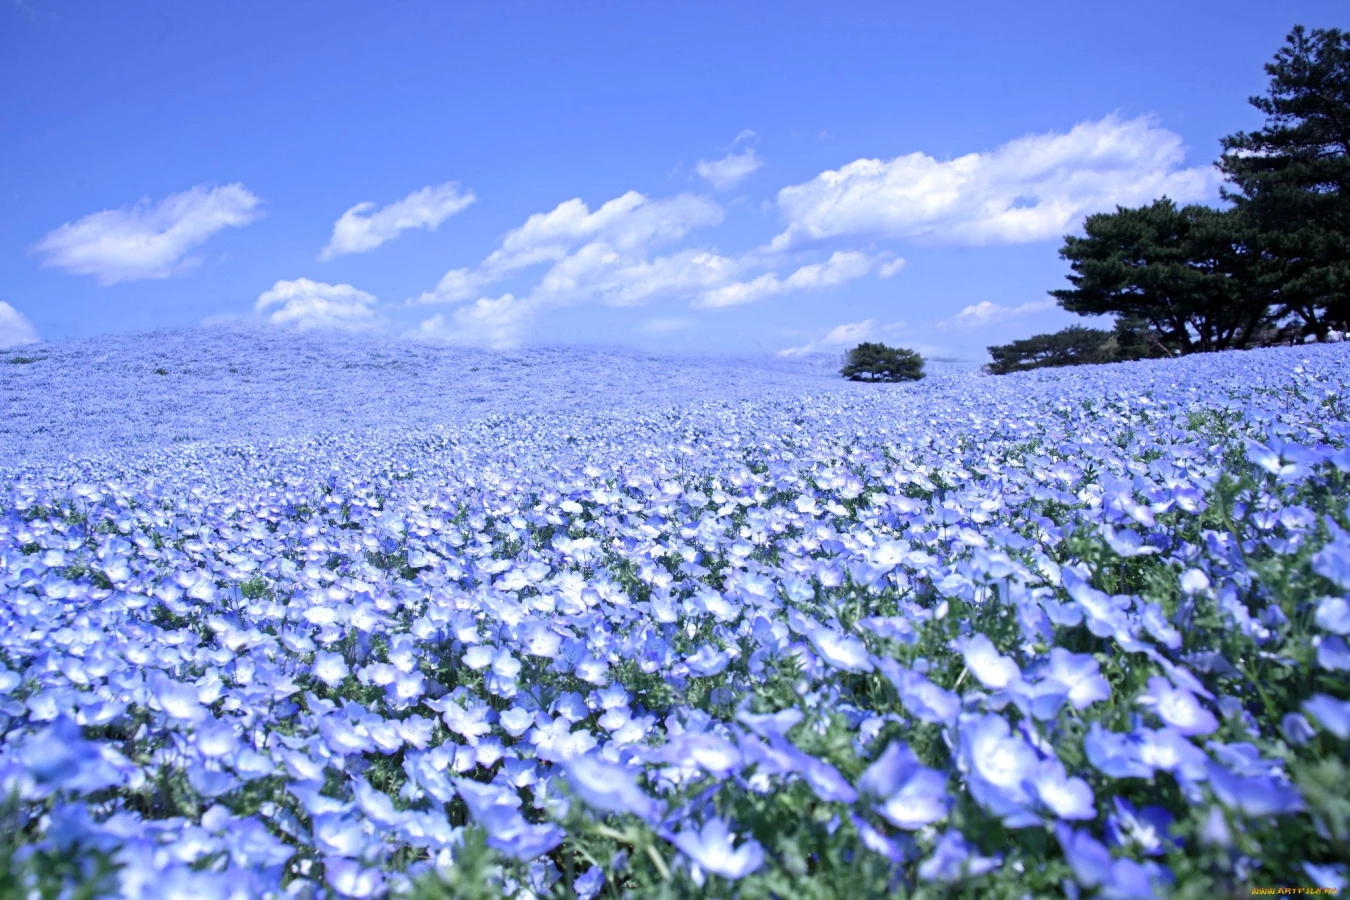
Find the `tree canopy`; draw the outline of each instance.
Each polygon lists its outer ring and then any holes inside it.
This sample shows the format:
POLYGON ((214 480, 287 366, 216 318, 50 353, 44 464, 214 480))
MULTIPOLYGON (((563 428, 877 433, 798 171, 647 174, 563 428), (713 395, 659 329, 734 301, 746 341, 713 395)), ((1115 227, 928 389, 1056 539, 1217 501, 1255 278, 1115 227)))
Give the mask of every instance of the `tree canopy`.
POLYGON ((1267 117, 1262 129, 1225 136, 1217 166, 1229 180, 1220 193, 1232 208, 1220 209, 1194 204, 1179 207, 1165 196, 1148 205, 1087 216, 1083 236, 1067 235, 1059 255, 1071 264, 1070 288, 1050 291, 1064 309, 1087 316, 1116 315, 1115 332, 1078 327, 990 348, 992 372, 1253 347, 1350 330, 1350 32, 1296 26, 1264 71, 1271 77, 1267 95, 1249 99, 1267 117))
POLYGON ((1163 343, 1184 353, 1246 347, 1271 318, 1270 301, 1276 285, 1276 267, 1256 245, 1255 234, 1235 210, 1222 211, 1195 204, 1179 207, 1166 196, 1149 206, 1087 216, 1084 237, 1067 236, 1059 255, 1071 263, 1070 289, 1050 291, 1067 311, 1088 315, 1114 314, 1146 321, 1163 343))
POLYGON ((1104 363, 1167 356, 1171 354, 1145 322, 1127 317, 1121 317, 1113 330, 1071 326, 1053 334, 1044 334, 987 348, 993 361, 984 368, 992 374, 1004 374, 1038 368, 1104 363))
POLYGON ((1250 98, 1250 103, 1266 115, 1265 127, 1253 132, 1237 132, 1222 139, 1223 153, 1217 164, 1233 185, 1221 193, 1258 233, 1263 250, 1281 266, 1277 314, 1297 316, 1308 331, 1322 339, 1330 328, 1345 330, 1350 324, 1350 35, 1337 29, 1306 30, 1296 25, 1265 71, 1272 77, 1267 96, 1250 98))
POLYGON ((881 343, 864 342, 854 347, 846 354, 841 373, 847 379, 857 381, 877 381, 894 382, 921 379, 924 375, 923 369, 924 361, 921 355, 914 351, 902 348, 893 348, 881 343))

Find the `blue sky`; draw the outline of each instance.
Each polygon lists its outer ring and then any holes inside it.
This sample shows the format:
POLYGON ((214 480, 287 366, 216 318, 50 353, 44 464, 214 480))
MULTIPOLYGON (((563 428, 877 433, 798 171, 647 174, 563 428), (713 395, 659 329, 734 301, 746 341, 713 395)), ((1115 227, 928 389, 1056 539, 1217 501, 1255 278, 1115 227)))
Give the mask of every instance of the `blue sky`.
POLYGON ((77 3, 0 0, 0 345, 245 318, 296 328, 347 328, 490 346, 609 342, 677 352, 835 352, 864 338, 919 348, 930 354, 982 360, 985 346, 1077 322, 1046 299, 1068 271, 1056 250, 1088 213, 1158 198, 1217 203, 1219 137, 1262 122, 1246 101, 1268 85, 1263 69, 1293 25, 1346 26, 1343 2, 1045 3, 771 2, 693 3, 77 3))

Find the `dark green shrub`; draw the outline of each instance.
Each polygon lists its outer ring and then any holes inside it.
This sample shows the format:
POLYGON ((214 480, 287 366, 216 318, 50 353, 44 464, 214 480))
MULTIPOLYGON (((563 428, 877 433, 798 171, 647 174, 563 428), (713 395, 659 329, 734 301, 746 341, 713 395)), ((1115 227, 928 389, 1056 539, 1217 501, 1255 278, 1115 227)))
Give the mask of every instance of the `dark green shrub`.
POLYGON ((857 381, 874 381, 893 382, 918 380, 924 377, 922 356, 914 351, 902 348, 893 348, 880 343, 863 342, 846 353, 841 373, 846 379, 857 381))

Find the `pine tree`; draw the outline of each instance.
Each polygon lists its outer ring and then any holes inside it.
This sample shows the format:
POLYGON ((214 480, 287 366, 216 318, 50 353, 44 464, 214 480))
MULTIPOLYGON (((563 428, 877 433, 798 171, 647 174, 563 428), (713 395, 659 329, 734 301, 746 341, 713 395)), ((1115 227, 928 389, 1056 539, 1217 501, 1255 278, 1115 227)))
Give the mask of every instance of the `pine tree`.
POLYGON ((1249 102, 1267 116, 1263 129, 1253 132, 1238 132, 1222 139, 1224 151, 1218 165, 1235 187, 1222 192, 1258 230, 1262 251, 1281 265, 1278 312, 1299 317, 1306 332, 1324 340, 1329 329, 1345 330, 1350 324, 1350 34, 1334 29, 1308 31, 1297 25, 1265 71, 1272 77, 1267 97, 1251 97, 1249 102))
POLYGON ((924 377, 922 356, 916 352, 902 348, 892 348, 880 343, 863 342, 846 353, 841 375, 849 380, 894 382, 920 379, 924 377))

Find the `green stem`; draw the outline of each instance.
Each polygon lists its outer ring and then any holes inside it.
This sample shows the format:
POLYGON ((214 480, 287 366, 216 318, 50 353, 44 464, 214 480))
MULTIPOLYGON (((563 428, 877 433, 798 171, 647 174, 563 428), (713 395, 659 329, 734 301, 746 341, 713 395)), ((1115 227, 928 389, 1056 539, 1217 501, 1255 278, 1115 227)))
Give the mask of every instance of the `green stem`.
POLYGON ((671 880, 671 873, 660 853, 655 848, 652 844, 648 843, 643 847, 661 874, 663 879, 668 882, 671 880))

